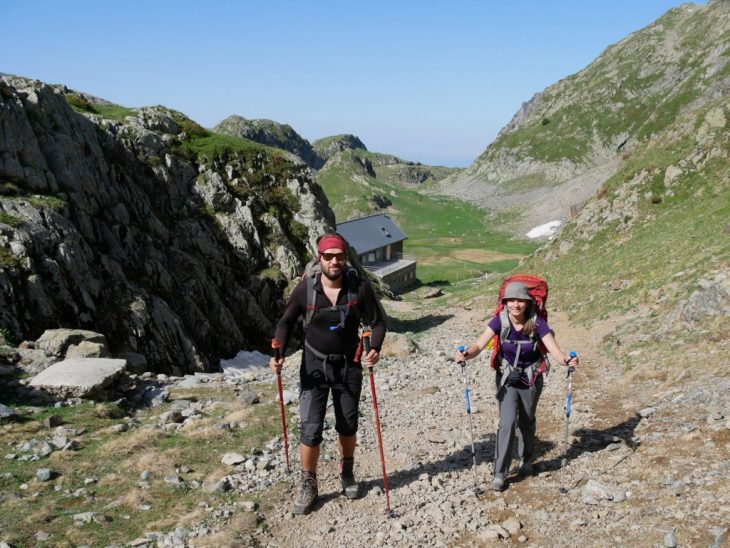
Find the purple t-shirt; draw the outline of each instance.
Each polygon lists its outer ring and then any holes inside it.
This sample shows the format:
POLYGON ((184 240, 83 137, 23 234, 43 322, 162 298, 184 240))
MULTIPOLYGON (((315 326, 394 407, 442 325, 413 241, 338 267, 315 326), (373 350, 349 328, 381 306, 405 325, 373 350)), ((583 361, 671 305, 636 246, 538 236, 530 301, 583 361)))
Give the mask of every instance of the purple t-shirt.
MULTIPOLYGON (((525 367, 540 360, 541 356, 539 348, 535 349, 534 345, 526 344, 521 345, 520 356, 518 366, 525 367)), ((508 360, 510 364, 514 363, 515 358, 518 345, 505 341, 502 347, 502 355, 504 359, 508 360)), ((552 332, 551 328, 543 318, 537 317, 535 333, 536 332, 538 339, 542 339, 546 335, 552 332)), ((531 341, 530 337, 515 329, 510 320, 510 331, 507 336, 508 339, 519 341, 531 341)), ((501 330, 501 320, 499 315, 495 315, 487 325, 499 338, 501 330)))

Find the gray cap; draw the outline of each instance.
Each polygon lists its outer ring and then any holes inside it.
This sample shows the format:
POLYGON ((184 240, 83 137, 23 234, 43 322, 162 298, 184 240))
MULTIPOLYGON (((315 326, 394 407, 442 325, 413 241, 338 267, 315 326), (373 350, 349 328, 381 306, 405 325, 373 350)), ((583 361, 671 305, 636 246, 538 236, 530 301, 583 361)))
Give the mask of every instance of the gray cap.
POLYGON ((518 299, 532 301, 535 300, 529 295, 527 286, 520 282, 511 282, 506 288, 504 295, 502 300, 511 299, 518 299))

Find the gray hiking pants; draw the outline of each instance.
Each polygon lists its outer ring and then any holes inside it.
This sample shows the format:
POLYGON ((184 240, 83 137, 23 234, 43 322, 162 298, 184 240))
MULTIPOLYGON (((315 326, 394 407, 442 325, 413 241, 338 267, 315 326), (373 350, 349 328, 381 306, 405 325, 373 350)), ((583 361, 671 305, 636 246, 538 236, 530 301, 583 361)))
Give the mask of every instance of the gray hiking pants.
MULTIPOLYGON (((504 386, 496 396, 499 403, 499 425, 495 449, 495 456, 494 475, 505 478, 511 463, 514 447, 515 431, 517 427, 518 449, 518 456, 529 463, 533 456, 535 446, 536 418, 536 410, 543 386, 543 376, 539 374, 532 387, 520 387, 504 386)), ((502 376, 498 373, 495 381, 498 388, 502 376)))

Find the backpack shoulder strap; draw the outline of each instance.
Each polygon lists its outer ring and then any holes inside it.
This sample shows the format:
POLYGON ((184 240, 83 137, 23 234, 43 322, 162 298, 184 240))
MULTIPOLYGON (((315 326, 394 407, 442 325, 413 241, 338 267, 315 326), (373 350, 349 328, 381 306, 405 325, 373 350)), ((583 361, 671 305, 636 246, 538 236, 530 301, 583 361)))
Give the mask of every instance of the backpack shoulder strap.
POLYGON ((351 305, 358 304, 358 294, 360 282, 360 278, 357 272, 354 268, 349 268, 346 272, 347 294, 347 303, 345 304, 351 305))
POLYGON ((505 307, 500 313, 500 342, 503 343, 508 340, 508 336, 510 332, 510 324, 507 307, 505 307))
POLYGON ((317 274, 311 274, 305 276, 306 286, 306 298, 307 298, 304 318, 303 322, 305 331, 306 330, 317 310, 316 303, 316 291, 314 287, 317 276, 317 274))

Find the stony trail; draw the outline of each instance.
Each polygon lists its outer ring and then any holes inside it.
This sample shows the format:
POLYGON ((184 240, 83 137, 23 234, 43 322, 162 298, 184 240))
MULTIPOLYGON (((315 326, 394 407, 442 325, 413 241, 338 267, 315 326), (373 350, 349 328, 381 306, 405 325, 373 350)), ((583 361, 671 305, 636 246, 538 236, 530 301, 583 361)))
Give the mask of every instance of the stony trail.
MULTIPOLYGON (((554 313, 550 320, 562 348, 578 350, 583 364, 575 374, 569 457, 563 478, 560 468, 563 446, 564 404, 567 386, 563 367, 554 367, 545 386, 538 409, 538 452, 535 475, 524 479, 511 476, 505 493, 488 491, 498 413, 487 353, 467 363, 481 494, 475 495, 469 432, 464 403, 462 371, 452 360, 454 347, 474 340, 485 326, 483 311, 457 307, 440 311, 446 321, 419 336, 420 351, 403 360, 384 359, 375 372, 393 516, 387 517, 368 377, 364 380, 356 474, 362 483, 363 497, 350 502, 340 493, 334 428, 326 427, 319 472, 320 499, 309 516, 294 516, 290 509, 298 487, 297 439, 290 440, 293 472, 281 489, 271 491, 275 508, 262 516, 269 527, 251 539, 255 544, 272 546, 335 545, 467 546, 517 542, 535 546, 589 545, 596 546, 718 546, 729 542, 727 528, 730 521, 730 384, 727 379, 687 375, 683 368, 669 363, 665 380, 630 375, 598 353, 599 343, 614 328, 610 322, 596 323, 590 330, 570 325, 562 315, 554 313), (562 482, 570 489, 562 496, 559 491, 562 482)), ((285 383, 294 387, 297 368, 290 362, 284 373, 285 383)), ((334 422, 330 407, 328 421, 334 422)))

